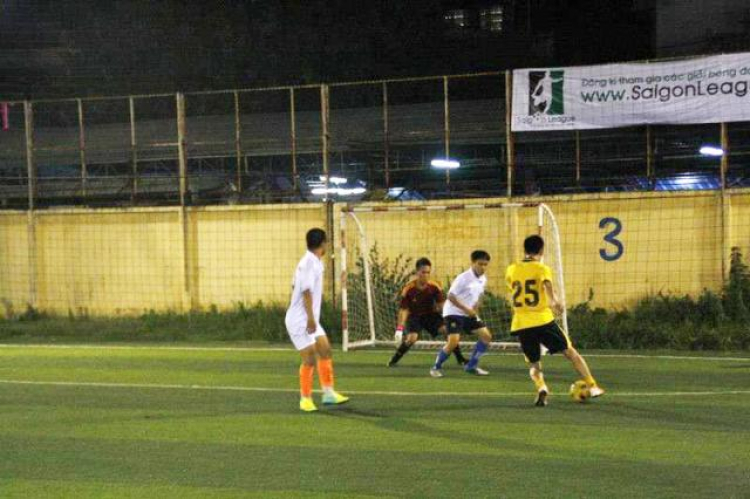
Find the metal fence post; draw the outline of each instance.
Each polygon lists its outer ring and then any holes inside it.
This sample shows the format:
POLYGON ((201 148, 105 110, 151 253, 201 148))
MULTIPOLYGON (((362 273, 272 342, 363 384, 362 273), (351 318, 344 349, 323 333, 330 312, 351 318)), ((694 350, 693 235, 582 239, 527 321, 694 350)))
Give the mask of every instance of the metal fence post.
POLYGON ((323 174, 325 178, 325 182, 324 186, 326 190, 326 199, 329 186, 329 116, 330 109, 329 104, 329 89, 328 85, 321 85, 320 89, 321 95, 321 101, 322 145, 322 152, 323 174))
POLYGON ((24 102, 24 117, 28 186, 27 236, 28 252, 28 288, 29 286, 28 303, 29 307, 36 308, 37 304, 36 233, 35 229, 36 219, 35 214, 37 190, 37 174, 34 156, 34 140, 33 103, 28 100, 24 102))
POLYGON ((731 195, 727 192, 726 177, 729 165, 730 144, 729 140, 727 123, 721 122, 720 129, 721 148, 723 152, 720 163, 720 176, 721 180, 720 201, 720 210, 722 234, 721 233, 722 246, 722 283, 727 281, 731 267, 732 226, 731 221, 731 195))
POLYGON ((726 176, 729 165, 729 159, 730 147, 728 135, 728 128, 726 123, 721 123, 720 126, 721 144, 721 148, 723 152, 720 163, 720 170, 721 188, 723 194, 726 188, 726 176))
POLYGON ((82 195, 85 199, 87 196, 87 172, 86 151, 84 117, 82 99, 78 98, 77 100, 78 112, 79 136, 79 147, 81 166, 82 195))
POLYGON ((383 134, 384 162, 385 184, 386 189, 390 189, 390 150, 389 127, 389 117, 388 94, 387 82, 382 82, 382 90, 383 122, 383 134))
POLYGON ((575 174, 576 184, 580 187, 581 173, 581 146, 580 131, 576 129, 575 134, 575 143, 576 165, 576 169, 575 174))
POLYGON ((183 303, 190 311, 199 308, 197 288, 193 285, 196 270, 195 265, 194 245, 191 244, 189 216, 187 205, 190 201, 189 196, 188 170, 187 165, 186 140, 185 99, 183 93, 176 93, 178 147, 179 173, 179 196, 180 200, 179 213, 179 221, 182 234, 183 274, 184 283, 183 290, 183 303))
POLYGON ((299 192, 299 176, 297 168, 297 153, 296 148, 297 144, 296 129, 296 113, 295 92, 293 87, 289 88, 290 110, 290 129, 291 149, 292 173, 293 187, 295 194, 299 192))
POLYGON ((179 189, 180 205, 184 207, 189 201, 187 197, 189 189, 189 183, 187 167, 186 140, 185 141, 186 133, 185 106, 184 94, 178 92, 176 95, 177 119, 178 147, 179 181, 179 189))
POLYGON ((233 93, 234 97, 235 117, 235 142, 237 186, 237 190, 241 193, 243 188, 242 183, 242 160, 241 127, 239 93, 236 89, 233 93))
POLYGON ((512 189, 515 165, 515 155, 514 142, 512 130, 512 72, 508 69, 505 73, 505 93, 506 97, 505 101, 505 123, 506 145, 506 154, 507 160, 506 168, 507 172, 506 181, 507 181, 506 192, 507 197, 511 198, 513 194, 512 189))
MULTIPOLYGON (((444 75, 443 80, 444 106, 444 137, 445 157, 446 161, 450 159, 450 119, 449 96, 449 88, 448 77, 444 75)), ((450 189, 450 169, 446 168, 445 172, 446 176, 446 186, 449 191, 450 189)))
POLYGON ((138 191, 137 174, 137 164, 138 160, 136 131, 134 99, 132 96, 128 98, 129 102, 130 128, 131 163, 131 202, 135 203, 138 191))

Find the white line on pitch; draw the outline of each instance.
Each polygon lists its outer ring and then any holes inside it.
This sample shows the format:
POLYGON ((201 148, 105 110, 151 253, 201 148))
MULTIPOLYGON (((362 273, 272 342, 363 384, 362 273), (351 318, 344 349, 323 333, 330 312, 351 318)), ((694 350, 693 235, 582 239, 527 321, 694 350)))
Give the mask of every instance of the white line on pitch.
MULTIPOLYGON (((296 352, 292 347, 249 347, 176 346, 152 345, 107 345, 73 344, 64 345, 56 344, 0 344, 0 348, 11 349, 91 349, 114 350, 188 351, 247 352, 296 352)), ((631 358, 677 360, 710 361, 750 362, 750 357, 734 357, 661 355, 602 353, 588 354, 584 352, 584 357, 601 358, 631 358)), ((386 355, 389 351, 385 349, 377 350, 357 350, 356 354, 373 354, 386 355)), ((521 356, 520 352, 513 353, 503 352, 489 352, 488 355, 501 356, 521 356)), ((409 355, 434 355, 434 351, 424 350, 412 350, 409 355)))
MULTIPOLYGON (((154 384, 93 382, 54 381, 44 381, 0 379, 0 384, 49 386, 111 388, 164 389, 253 392, 288 393, 297 393, 299 389, 291 388, 248 387, 242 386, 210 385, 154 384)), ((367 390, 346 390, 346 394, 359 395, 409 396, 434 397, 502 397, 529 396, 529 392, 451 392, 447 391, 415 392, 367 390)), ((690 396, 739 395, 750 395, 750 390, 724 390, 722 391, 701 391, 687 392, 683 391, 667 392, 622 392, 608 393, 607 397, 649 397, 690 396)))
POLYGON ((0 344, 0 348, 15 349, 91 349, 114 350, 147 350, 186 351, 207 351, 250 352, 255 351, 262 352, 266 351, 291 352, 296 352, 292 347, 205 347, 181 346, 147 345, 102 345, 80 344, 69 344, 65 345, 55 344, 0 344))

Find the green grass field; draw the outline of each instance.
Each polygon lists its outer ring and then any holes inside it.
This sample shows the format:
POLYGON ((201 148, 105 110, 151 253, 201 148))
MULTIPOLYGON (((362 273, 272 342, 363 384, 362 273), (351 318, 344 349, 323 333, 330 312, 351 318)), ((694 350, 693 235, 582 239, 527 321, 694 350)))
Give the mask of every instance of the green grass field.
POLYGON ((750 485, 750 355, 710 356, 589 354, 589 362, 609 394, 590 404, 576 404, 567 397, 567 386, 576 378, 563 358, 544 359, 553 396, 547 409, 532 407, 532 386, 520 354, 490 354, 482 362, 492 372, 488 378, 469 377, 450 364, 443 379, 434 380, 426 373, 433 356, 426 352, 411 352, 397 369, 383 367, 391 352, 375 351, 336 354, 337 389, 352 396, 352 403, 311 414, 297 412, 297 353, 291 350, 133 346, 51 347, 25 345, 0 347, 0 497, 146 497, 150 498, 259 497, 340 497, 749 497, 750 485))

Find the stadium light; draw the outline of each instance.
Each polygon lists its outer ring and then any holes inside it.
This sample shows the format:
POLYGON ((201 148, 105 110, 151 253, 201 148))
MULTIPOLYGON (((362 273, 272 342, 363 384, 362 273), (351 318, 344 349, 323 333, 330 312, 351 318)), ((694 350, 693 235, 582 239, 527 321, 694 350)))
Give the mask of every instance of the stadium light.
POLYGON ((724 155, 723 149, 719 147, 707 145, 703 145, 699 150, 700 154, 704 156, 716 157, 720 157, 724 155))
POLYGON ((679 176, 674 178, 674 184, 682 186, 691 186, 700 183, 701 178, 693 175, 685 175, 683 176, 679 176))
POLYGON ((460 163, 458 161, 449 159, 434 159, 430 162, 432 167, 438 169, 456 169, 460 167, 460 163))
POLYGON ((323 187, 318 188, 313 188, 310 192, 314 195, 319 195, 334 194, 340 196, 347 196, 363 194, 366 192, 366 188, 362 187, 348 188, 341 188, 335 187, 327 189, 323 187))
MULTIPOLYGON (((346 178, 340 177, 332 176, 328 178, 329 183, 335 185, 346 184, 348 180, 346 178)), ((320 181, 324 183, 326 179, 326 175, 320 175, 319 177, 320 181)))

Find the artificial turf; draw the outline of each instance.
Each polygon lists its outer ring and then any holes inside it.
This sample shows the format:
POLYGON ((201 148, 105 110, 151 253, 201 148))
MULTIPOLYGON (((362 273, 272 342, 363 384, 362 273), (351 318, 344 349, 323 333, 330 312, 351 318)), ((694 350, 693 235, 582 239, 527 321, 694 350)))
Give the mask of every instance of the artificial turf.
POLYGON ((747 354, 712 356, 603 354, 588 356, 592 369, 608 392, 603 398, 586 404, 575 404, 565 392, 576 376, 563 358, 544 358, 545 370, 553 395, 547 408, 533 408, 532 386, 520 354, 488 355, 481 362, 492 374, 483 378, 466 375, 450 359, 444 379, 429 378, 430 353, 410 352, 397 368, 385 368, 390 351, 335 352, 337 389, 351 396, 351 403, 305 415, 297 410, 297 353, 287 349, 232 349, 143 346, 0 346, 0 497, 160 497, 264 497, 342 497, 748 497, 750 487, 750 358, 747 354))

